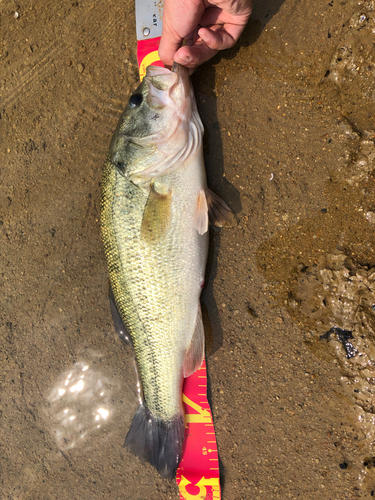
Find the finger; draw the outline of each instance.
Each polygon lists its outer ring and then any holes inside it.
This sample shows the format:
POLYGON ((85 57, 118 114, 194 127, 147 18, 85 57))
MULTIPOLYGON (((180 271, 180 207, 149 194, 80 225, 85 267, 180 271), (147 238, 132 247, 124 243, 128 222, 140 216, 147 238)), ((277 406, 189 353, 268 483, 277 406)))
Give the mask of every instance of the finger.
POLYGON ((214 31, 210 29, 206 28, 201 28, 199 31, 199 35, 200 37, 210 49, 215 50, 221 50, 232 47, 234 45, 235 41, 227 32, 223 31, 214 31))
POLYGON ((173 58, 175 53, 181 45, 182 41, 181 37, 177 37, 170 33, 164 32, 163 28, 163 34, 160 42, 158 51, 159 57, 163 63, 167 66, 172 66, 173 62, 173 58))
POLYGON ((204 3, 200 0, 185 0, 181 3, 174 0, 165 0, 163 14, 163 28, 162 35, 159 47, 159 56, 165 65, 172 65, 173 61, 173 57, 176 52, 181 46, 183 41, 190 33, 194 31, 204 10, 204 3))
POLYGON ((217 7, 211 7, 206 9, 202 15, 200 22, 201 26, 217 25, 221 24, 222 25, 229 23, 241 25, 245 26, 247 23, 252 11, 251 6, 243 9, 242 11, 235 13, 228 12, 217 7))
POLYGON ((202 42, 193 46, 186 46, 182 47, 175 53, 174 57, 174 61, 187 67, 187 68, 194 69, 201 64, 216 55, 218 51, 210 48, 206 44, 202 42))

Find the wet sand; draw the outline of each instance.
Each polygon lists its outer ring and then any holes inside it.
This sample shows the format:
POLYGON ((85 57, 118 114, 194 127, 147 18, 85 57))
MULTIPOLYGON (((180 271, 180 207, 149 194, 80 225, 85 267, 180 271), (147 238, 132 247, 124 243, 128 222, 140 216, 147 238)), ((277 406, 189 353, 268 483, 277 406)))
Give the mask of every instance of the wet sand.
MULTIPOLYGON (((222 472, 223 499, 371 499, 375 494, 373 439, 375 360, 374 338, 375 196, 374 52, 375 2, 267 1, 256 3, 252 18, 239 44, 197 71, 192 79, 205 128, 205 151, 209 185, 237 212, 238 226, 211 231, 210 275, 204 297, 214 332, 212 351, 207 360, 212 405, 222 472)), ((120 115, 138 79, 134 37, 134 7, 132 2, 48 2, 0 3, 0 236, 1 246, 0 497, 6 499, 178 499, 176 484, 162 480, 151 466, 141 464, 121 447, 138 403, 131 351, 120 342, 112 324, 107 296, 107 273, 100 238, 99 216, 101 168, 120 115)))

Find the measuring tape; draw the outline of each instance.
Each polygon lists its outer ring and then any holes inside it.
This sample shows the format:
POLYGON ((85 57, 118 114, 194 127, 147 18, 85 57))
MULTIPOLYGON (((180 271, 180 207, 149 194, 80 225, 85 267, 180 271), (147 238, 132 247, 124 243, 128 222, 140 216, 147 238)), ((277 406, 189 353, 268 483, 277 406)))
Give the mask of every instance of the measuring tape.
MULTIPOLYGON (((207 379, 206 364, 205 359, 200 369, 184 380, 182 398, 185 414, 185 435, 182 458, 176 473, 176 479, 180 494, 180 500, 221 500, 221 493, 219 475, 219 465, 216 440, 211 410, 207 398, 207 379)), ((165 67, 158 55, 161 31, 162 9, 155 2, 148 0, 136 0, 137 34, 137 56, 141 81, 146 73, 147 66, 151 65, 165 67)))
POLYGON ((221 498, 218 455, 214 426, 210 407, 207 398, 207 379, 206 364, 205 359, 200 369, 184 380, 182 396, 185 414, 185 438, 182 458, 176 473, 176 479, 180 492, 180 500, 200 499, 204 500, 221 498))

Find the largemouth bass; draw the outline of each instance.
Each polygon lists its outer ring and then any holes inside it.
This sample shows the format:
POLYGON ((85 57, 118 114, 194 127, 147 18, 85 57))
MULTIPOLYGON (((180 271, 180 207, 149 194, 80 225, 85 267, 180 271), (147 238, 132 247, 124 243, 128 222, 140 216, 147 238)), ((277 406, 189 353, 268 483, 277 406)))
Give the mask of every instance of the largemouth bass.
POLYGON ((175 64, 173 71, 163 68, 150 66, 143 81, 130 98, 113 137, 103 173, 101 218, 102 234, 112 293, 112 311, 116 328, 123 339, 129 338, 134 349, 141 387, 141 401, 125 440, 125 446, 143 461, 148 461, 166 478, 174 477, 181 455, 184 433, 184 418, 181 395, 183 379, 201 367, 204 354, 204 332, 200 304, 200 294, 203 287, 208 248, 209 211, 218 225, 228 209, 224 203, 207 188, 202 148, 203 128, 186 68, 175 64))

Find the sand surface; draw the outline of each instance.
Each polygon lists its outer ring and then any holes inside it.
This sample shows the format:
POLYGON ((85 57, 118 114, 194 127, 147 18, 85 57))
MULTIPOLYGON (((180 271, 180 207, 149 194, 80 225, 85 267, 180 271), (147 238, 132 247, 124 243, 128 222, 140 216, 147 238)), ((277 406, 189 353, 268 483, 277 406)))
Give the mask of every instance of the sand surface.
MULTIPOLYGON (((210 394, 220 457, 224 500, 298 499, 315 500, 371 499, 375 494, 374 455, 375 305, 375 195, 375 106, 374 1, 330 1, 259 0, 241 42, 197 71, 192 80, 205 129, 205 156, 210 187, 232 207, 240 220, 235 227, 211 230, 211 274, 204 296, 214 332, 213 348, 208 360, 210 394)), ((143 465, 121 447, 137 406, 132 353, 119 340, 113 328, 107 296, 107 273, 100 237, 99 219, 101 168, 119 117, 138 80, 135 46, 133 1, 0 2, 0 330, 0 498, 16 500, 178 499, 176 484, 162 480, 151 466, 143 465)))

